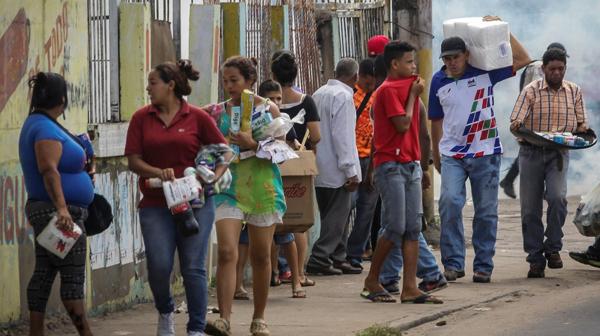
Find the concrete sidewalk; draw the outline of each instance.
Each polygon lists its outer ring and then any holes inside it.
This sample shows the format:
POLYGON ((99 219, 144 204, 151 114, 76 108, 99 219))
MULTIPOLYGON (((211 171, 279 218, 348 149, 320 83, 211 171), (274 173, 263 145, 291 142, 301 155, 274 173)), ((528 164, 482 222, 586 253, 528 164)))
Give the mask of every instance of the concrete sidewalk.
MULTIPOLYGON (((405 330, 460 310, 470 309, 479 304, 489 302, 513 302, 521 296, 547 295, 600 280, 600 271, 576 263, 569 258, 566 252, 561 253, 566 267, 560 270, 547 270, 545 279, 527 280, 526 275, 528 268, 522 246, 518 200, 501 200, 498 240, 495 261, 496 265, 491 284, 476 284, 471 281, 473 253, 472 249, 467 249, 467 276, 434 295, 446 301, 441 305, 375 304, 359 297, 365 274, 328 277, 312 277, 318 284, 314 287, 307 287, 307 299, 292 299, 290 285, 272 288, 266 317, 273 335, 352 335, 374 324, 385 324, 405 330)), ((95 335, 103 336, 116 335, 155 335, 157 315, 151 304, 143 304, 126 311, 90 319, 95 335)), ((579 235, 572 223, 573 214, 579 200, 571 197, 569 206, 570 214, 565 225, 564 250, 576 250, 585 249, 593 239, 579 235)), ((252 301, 235 301, 232 327, 234 335, 247 335, 252 313, 252 301)), ((187 316, 183 314, 176 314, 177 334, 184 335, 187 316)), ((465 212, 466 233, 470 237, 472 207, 468 203, 465 212)), ((216 305, 216 297, 210 297, 210 305, 216 305)), ((208 320, 216 319, 217 314, 208 314, 208 320)), ((62 327, 59 333, 49 335, 69 334, 62 327)), ((439 250, 435 252, 439 263, 439 250)))

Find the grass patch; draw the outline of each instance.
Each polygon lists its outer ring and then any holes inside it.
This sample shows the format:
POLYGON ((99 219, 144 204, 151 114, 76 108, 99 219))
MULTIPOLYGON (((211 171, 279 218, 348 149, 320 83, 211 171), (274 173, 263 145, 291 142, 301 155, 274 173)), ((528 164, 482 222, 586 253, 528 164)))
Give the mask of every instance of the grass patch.
POLYGON ((356 336, 401 336, 402 334, 401 332, 393 328, 387 326, 379 325, 375 325, 357 333, 356 332, 356 336))

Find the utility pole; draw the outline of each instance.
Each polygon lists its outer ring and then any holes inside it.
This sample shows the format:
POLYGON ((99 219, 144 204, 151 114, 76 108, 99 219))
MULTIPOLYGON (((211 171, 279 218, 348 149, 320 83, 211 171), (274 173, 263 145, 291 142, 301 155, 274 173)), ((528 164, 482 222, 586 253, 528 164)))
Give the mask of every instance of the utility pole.
MULTIPOLYGON (((395 19, 393 27, 395 38, 402 41, 407 41, 414 45, 417 49, 418 74, 429 84, 432 77, 432 7, 432 0, 402 0, 394 1, 392 0, 395 19)), ((424 216, 428 225, 428 231, 425 232, 429 243, 436 245, 439 243, 439 231, 436 235, 435 211, 434 190, 433 186, 434 178, 434 169, 432 164, 429 168, 429 174, 431 178, 432 186, 423 191, 423 200, 424 216)), ((428 102, 429 90, 425 89, 422 94, 421 97, 427 107, 428 102)), ((431 123, 428 121, 428 127, 431 132, 431 123)))

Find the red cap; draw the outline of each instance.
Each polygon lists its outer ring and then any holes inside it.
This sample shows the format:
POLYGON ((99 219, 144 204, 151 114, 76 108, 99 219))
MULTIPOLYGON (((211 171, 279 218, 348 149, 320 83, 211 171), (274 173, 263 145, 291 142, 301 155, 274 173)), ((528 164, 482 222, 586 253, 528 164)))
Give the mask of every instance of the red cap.
POLYGON ((371 56, 376 56, 382 54, 383 54, 385 46, 389 43, 389 38, 383 35, 375 35, 369 39, 367 43, 368 55, 371 56))

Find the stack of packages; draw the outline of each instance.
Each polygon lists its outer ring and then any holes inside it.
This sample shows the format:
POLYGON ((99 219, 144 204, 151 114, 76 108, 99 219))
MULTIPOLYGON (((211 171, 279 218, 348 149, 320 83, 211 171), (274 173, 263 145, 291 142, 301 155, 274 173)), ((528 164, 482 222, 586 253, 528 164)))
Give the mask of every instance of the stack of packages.
POLYGON ((580 136, 576 136, 569 132, 534 132, 538 135, 544 137, 544 138, 556 142, 554 143, 562 144, 573 147, 583 147, 587 146, 591 143, 580 136))
MULTIPOLYGON (((250 151, 238 152, 241 160, 255 155, 256 157, 269 160, 275 163, 281 163, 288 160, 298 158, 298 156, 288 145, 284 140, 279 140, 276 138, 282 138, 289 132, 295 123, 303 123, 304 117, 303 113, 298 114, 294 119, 290 119, 288 115, 284 113, 275 119, 269 111, 270 105, 266 104, 261 104, 254 107, 254 95, 251 91, 245 90, 242 94, 242 101, 240 109, 241 120, 249 120, 253 138, 260 143, 256 152, 250 151)), ((234 130, 234 122, 235 118, 232 118, 232 130, 234 130)), ((232 115, 235 115, 236 111, 232 109, 232 115)), ((243 126, 240 130, 244 130, 243 126)))
POLYGON ((488 71, 505 67, 512 66, 512 50, 510 44, 510 30, 507 22, 499 21, 483 21, 483 17, 469 17, 447 20, 443 22, 443 30, 445 38, 457 36, 464 40, 470 55, 469 58, 469 64, 476 68, 488 71))

